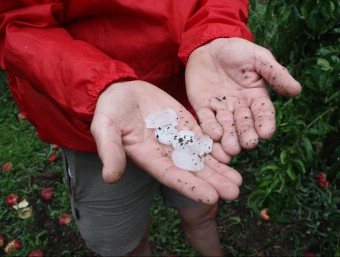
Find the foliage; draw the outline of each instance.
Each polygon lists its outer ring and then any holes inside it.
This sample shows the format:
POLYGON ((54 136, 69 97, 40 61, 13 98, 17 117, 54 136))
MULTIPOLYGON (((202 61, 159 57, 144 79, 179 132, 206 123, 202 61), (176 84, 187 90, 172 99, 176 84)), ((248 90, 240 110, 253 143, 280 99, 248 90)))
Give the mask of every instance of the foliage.
POLYGON ((273 220, 286 223, 297 222, 304 222, 314 239, 310 241, 310 247, 315 247, 314 243, 318 245, 316 250, 326 256, 333 256, 340 253, 339 242, 339 214, 340 192, 338 187, 340 162, 340 114, 339 110, 340 102, 339 74, 340 68, 340 42, 339 38, 340 32, 340 1, 321 1, 297 0, 281 1, 275 0, 266 2, 264 6, 256 1, 252 1, 250 26, 255 35, 256 43, 265 46, 273 52, 278 61, 287 67, 291 73, 303 85, 303 91, 300 96, 290 99, 272 94, 272 98, 277 112, 277 131, 271 140, 264 142, 254 151, 241 154, 234 163, 242 162, 252 169, 253 175, 256 181, 247 200, 247 205, 257 214, 261 208, 268 207, 273 220), (321 171, 325 173, 330 184, 327 188, 319 188, 315 178, 316 173, 321 171), (258 160, 255 166, 251 163, 254 159, 258 160))
POLYGON ((152 212, 150 234, 149 239, 153 247, 153 251, 159 253, 157 254, 167 256, 165 255, 172 256, 167 254, 167 251, 172 251, 170 252, 175 253, 179 256, 198 256, 198 253, 193 250, 185 239, 185 237, 181 229, 181 223, 179 218, 175 209, 168 208, 163 202, 161 197, 161 193, 158 193, 153 204, 152 208, 152 212))

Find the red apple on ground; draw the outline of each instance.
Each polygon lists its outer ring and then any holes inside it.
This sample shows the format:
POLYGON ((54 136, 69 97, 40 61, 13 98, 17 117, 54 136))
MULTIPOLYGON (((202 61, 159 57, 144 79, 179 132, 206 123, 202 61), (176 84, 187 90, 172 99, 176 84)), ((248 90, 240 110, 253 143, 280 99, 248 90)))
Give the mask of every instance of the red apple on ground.
POLYGON ((60 157, 60 155, 56 153, 54 153, 50 155, 48 159, 48 161, 53 162, 59 159, 60 157))
POLYGON ((46 201, 50 201, 54 196, 54 192, 52 187, 46 187, 48 188, 44 188, 41 192, 41 195, 44 200, 46 201))
POLYGON ((19 250, 21 246, 19 241, 17 240, 11 240, 6 246, 4 250, 5 250, 6 253, 11 253, 15 251, 15 250, 19 250))
POLYGON ((26 119, 26 113, 22 112, 21 112, 17 115, 19 119, 26 119))
POLYGON ((13 165, 12 164, 11 162, 7 162, 3 164, 2 167, 2 171, 10 171, 11 170, 13 165))
POLYGON ((3 164, 1 168, 3 172, 4 171, 10 171, 12 169, 13 165, 11 162, 7 162, 3 164))
POLYGON ((6 243, 6 237, 4 235, 0 235, 0 248, 4 247, 4 246, 6 243))
POLYGON ((315 176, 316 179, 320 181, 327 181, 327 175, 323 172, 317 172, 315 176))
POLYGON ((329 181, 320 181, 322 180, 318 181, 318 183, 317 183, 320 188, 328 188, 329 184, 329 181))
POLYGON ((43 252, 40 250, 38 249, 33 251, 27 256, 30 257, 43 257, 43 252))
POLYGON ((14 194, 9 194, 6 198, 6 203, 10 206, 12 206, 18 203, 20 199, 18 195, 14 194))
POLYGON ((264 221, 269 221, 270 219, 269 215, 267 214, 268 208, 264 208, 263 210, 262 208, 260 215, 261 213, 261 219, 264 221))
POLYGON ((65 214, 61 214, 58 219, 60 224, 65 225, 69 223, 72 219, 72 216, 69 214, 63 213, 65 214))

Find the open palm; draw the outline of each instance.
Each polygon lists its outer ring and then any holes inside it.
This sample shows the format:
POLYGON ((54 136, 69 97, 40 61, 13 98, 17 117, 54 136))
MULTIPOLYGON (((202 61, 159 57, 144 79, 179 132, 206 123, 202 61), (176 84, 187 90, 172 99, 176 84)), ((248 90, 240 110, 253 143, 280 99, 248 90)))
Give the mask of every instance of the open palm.
POLYGON ((301 86, 288 72, 285 68, 278 63, 267 49, 240 38, 223 38, 214 40, 207 44, 197 49, 190 55, 186 69, 186 83, 188 98, 198 116, 202 130, 216 141, 220 141, 226 156, 220 156, 219 160, 227 160, 229 156, 237 155, 242 148, 251 149, 257 145, 260 139, 266 139, 272 136, 275 130, 275 110, 269 96, 266 81, 270 83, 273 90, 282 95, 289 96, 297 96, 301 90, 301 86))
POLYGON ((173 98, 155 86, 142 81, 133 81, 114 84, 101 94, 97 104, 91 130, 97 144, 99 156, 104 164, 103 173, 104 180, 109 183, 113 183, 123 176, 127 157, 130 159, 163 184, 180 192, 190 198, 204 203, 211 204, 215 203, 219 197, 226 199, 235 199, 239 193, 239 187, 242 181, 241 176, 233 169, 219 162, 210 155, 204 157, 205 168, 198 172, 189 172, 175 166, 171 158, 172 147, 160 143, 155 139, 153 129, 146 128, 144 120, 147 115, 160 109, 171 108, 175 110, 179 119, 178 129, 184 128, 195 132, 196 137, 202 136, 203 132, 192 115, 173 98))

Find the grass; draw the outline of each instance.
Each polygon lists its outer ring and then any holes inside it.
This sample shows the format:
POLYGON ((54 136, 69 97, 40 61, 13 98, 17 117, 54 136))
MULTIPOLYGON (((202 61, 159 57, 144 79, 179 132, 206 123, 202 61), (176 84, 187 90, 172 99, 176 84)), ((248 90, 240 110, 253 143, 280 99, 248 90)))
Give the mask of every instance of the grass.
MULTIPOLYGON (((32 125, 25 120, 18 119, 18 110, 10 95, 4 74, 1 71, 0 78, 0 89, 2 93, 0 100, 0 165, 10 161, 13 166, 9 172, 1 172, 0 181, 0 191, 1 195, 0 208, 0 234, 5 235, 7 242, 13 239, 20 240, 22 247, 20 251, 16 253, 22 256, 27 256, 29 252, 37 248, 44 249, 46 253, 53 257, 54 253, 48 250, 49 240, 51 238, 49 228, 46 220, 56 223, 57 217, 64 212, 70 212, 68 199, 66 193, 65 186, 61 178, 62 176, 61 161, 55 163, 47 161, 49 154, 53 151, 50 145, 42 142, 38 138, 32 125), (21 200, 27 199, 33 207, 33 214, 31 218, 24 220, 20 219, 16 211, 5 204, 5 197, 12 193, 18 194, 21 200), (52 205, 41 200, 40 192, 43 188, 49 186, 53 187, 55 192, 55 198, 52 205), (47 173, 49 170, 58 175, 54 175, 54 179, 48 178, 47 173)), ((75 231, 75 225, 72 224, 67 227, 59 227, 64 230, 59 236, 70 231, 75 231)))

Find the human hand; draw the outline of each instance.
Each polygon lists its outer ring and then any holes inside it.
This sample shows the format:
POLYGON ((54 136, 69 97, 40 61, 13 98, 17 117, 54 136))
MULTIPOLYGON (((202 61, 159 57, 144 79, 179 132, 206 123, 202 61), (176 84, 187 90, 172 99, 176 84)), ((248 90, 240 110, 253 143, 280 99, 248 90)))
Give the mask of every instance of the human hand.
POLYGON ((219 197, 229 200, 235 199, 239 193, 239 187, 242 182, 240 174, 233 169, 219 162, 210 155, 204 157, 205 168, 198 172, 188 172, 175 166, 171 158, 172 146, 160 144, 154 136, 154 130, 146 128, 145 117, 149 114, 161 109, 171 108, 175 110, 179 119, 177 128, 190 130, 194 132, 197 137, 201 136, 203 132, 192 115, 172 97, 153 85, 142 81, 131 81, 127 82, 116 83, 106 89, 99 97, 91 126, 91 130, 97 145, 99 155, 103 163, 103 178, 108 183, 116 183, 123 175, 126 163, 126 156, 151 175, 161 183, 180 192, 184 195, 194 200, 209 204, 215 203, 219 197))
POLYGON ((301 90, 300 84, 289 74, 287 70, 276 61, 270 51, 262 47, 240 38, 221 38, 216 39, 192 52, 189 58, 186 69, 186 87, 189 100, 197 114, 203 131, 216 141, 220 141, 219 147, 223 149, 225 154, 213 155, 219 160, 227 163, 231 156, 238 154, 242 148, 249 149, 255 148, 260 139, 269 139, 275 131, 275 109, 270 99, 265 80, 269 82, 273 90, 279 94, 286 96, 297 96, 301 90))

